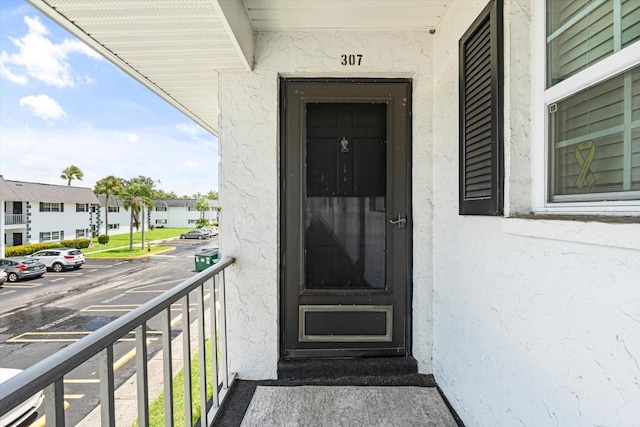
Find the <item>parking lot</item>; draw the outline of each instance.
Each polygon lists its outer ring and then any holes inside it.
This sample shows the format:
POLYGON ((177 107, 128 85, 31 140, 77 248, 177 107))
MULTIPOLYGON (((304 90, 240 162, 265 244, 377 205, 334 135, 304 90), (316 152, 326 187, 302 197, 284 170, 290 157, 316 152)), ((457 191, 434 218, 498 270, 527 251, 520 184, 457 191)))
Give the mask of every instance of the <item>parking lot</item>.
MULTIPOLYGON (((0 290, 0 362, 2 367, 24 369, 89 334, 195 274, 194 255, 202 250, 217 247, 217 239, 203 241, 193 240, 176 240, 169 243, 177 249, 169 253, 132 261, 121 261, 88 259, 81 269, 58 273, 47 272, 42 278, 5 284, 0 290)), ((64 395, 69 408, 65 411, 68 425, 77 425, 98 403, 99 383, 97 361, 91 360, 64 377, 64 395)), ((122 338, 114 347, 114 367, 117 387, 134 373, 135 347, 132 334, 122 338)), ((160 323, 153 318, 147 325, 149 358, 160 349, 160 323)), ((181 306, 175 304, 171 321, 175 335, 180 334, 181 306)), ((195 305, 190 305, 190 316, 195 316, 195 305)))

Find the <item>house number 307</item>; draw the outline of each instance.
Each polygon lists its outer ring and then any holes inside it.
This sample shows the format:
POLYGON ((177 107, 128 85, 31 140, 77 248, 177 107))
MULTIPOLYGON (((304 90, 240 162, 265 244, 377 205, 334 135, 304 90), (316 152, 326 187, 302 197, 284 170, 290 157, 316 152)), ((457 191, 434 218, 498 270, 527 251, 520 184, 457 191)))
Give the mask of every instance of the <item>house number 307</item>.
POLYGON ((362 59, 363 55, 361 54, 342 54, 341 57, 341 65, 345 66, 349 65, 350 66, 356 66, 354 65, 360 66, 361 64, 362 59))

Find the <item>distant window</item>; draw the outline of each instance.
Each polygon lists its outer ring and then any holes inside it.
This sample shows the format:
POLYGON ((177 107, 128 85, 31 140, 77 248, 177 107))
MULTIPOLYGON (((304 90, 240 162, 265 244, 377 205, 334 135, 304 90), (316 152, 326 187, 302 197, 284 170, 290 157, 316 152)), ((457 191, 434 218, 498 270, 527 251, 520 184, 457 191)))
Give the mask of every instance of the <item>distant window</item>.
POLYGON ((89 205, 87 204, 76 204, 76 212, 88 212, 89 210, 89 205))
POLYGON ((198 210, 194 207, 188 207, 188 211, 196 211, 198 210))
POLYGON ((167 207, 165 206, 158 206, 154 209, 157 211, 167 211, 167 207))
POLYGON ((85 229, 76 229, 76 238, 81 238, 86 237, 87 234, 85 229))
POLYGON ((115 224, 111 223, 108 225, 109 229, 119 229, 119 224, 115 224))
POLYGON ((64 205, 65 204, 61 203, 40 202, 40 212, 64 212, 64 205))
POLYGON ((156 219, 155 223, 158 224, 167 224, 167 220, 165 219, 156 219))
POLYGON ((64 235, 63 231, 52 231, 48 232, 41 232, 40 235, 40 242, 55 241, 59 241, 64 238, 63 237, 64 235))
POLYGON ((94 205, 95 206, 91 206, 91 212, 94 212, 95 214, 96 210, 96 206, 94 205))
POLYGON ((189 219, 188 222, 188 224, 194 224, 198 221, 194 219, 193 219, 189 219))
POLYGON ((120 208, 118 207, 109 206, 108 208, 108 212, 119 212, 120 210, 120 208))

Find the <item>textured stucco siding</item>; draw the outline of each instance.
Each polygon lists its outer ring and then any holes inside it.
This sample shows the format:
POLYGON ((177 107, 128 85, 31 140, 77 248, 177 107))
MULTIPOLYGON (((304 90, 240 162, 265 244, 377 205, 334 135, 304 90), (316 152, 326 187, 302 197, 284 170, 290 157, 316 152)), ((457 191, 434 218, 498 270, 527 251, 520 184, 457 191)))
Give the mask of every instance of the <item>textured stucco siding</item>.
POLYGON ((32 214, 26 218, 32 222, 26 225, 32 229, 28 232, 31 236, 28 242, 24 241, 24 243, 38 243, 40 238, 39 232, 47 232, 64 231, 64 240, 71 240, 76 238, 76 229, 83 229, 85 230, 90 229, 90 213, 86 212, 76 212, 76 203, 64 203, 64 212, 39 212, 39 202, 29 202, 31 206, 30 213, 32 214))
MULTIPOLYGON (((434 327, 433 372, 438 383, 467 426, 573 426, 582 425, 637 426, 640 419, 640 225, 458 216, 458 40, 485 5, 486 1, 452 2, 438 26, 434 48, 434 105, 439 106, 434 113, 433 133, 434 149, 434 327)), ((531 138, 531 13, 532 1, 505 1, 505 159, 506 181, 505 209, 509 213, 529 212, 531 204, 531 146, 545 142, 531 138)))
POLYGON ((430 136, 432 106, 431 53, 433 36, 426 32, 301 32, 263 33, 257 35, 255 65, 252 73, 219 73, 220 131, 219 138, 221 154, 220 183, 221 224, 220 245, 222 254, 235 257, 237 261, 227 274, 228 322, 230 332, 229 341, 231 368, 245 378, 275 378, 279 352, 278 229, 279 193, 279 145, 278 80, 280 76, 311 77, 370 77, 409 78, 413 79, 413 161, 416 166, 413 173, 414 267, 413 288, 414 356, 418 359, 421 372, 431 372, 432 263, 431 242, 431 162, 432 156, 430 136), (361 66, 345 67, 340 64, 342 54, 363 54, 361 66))

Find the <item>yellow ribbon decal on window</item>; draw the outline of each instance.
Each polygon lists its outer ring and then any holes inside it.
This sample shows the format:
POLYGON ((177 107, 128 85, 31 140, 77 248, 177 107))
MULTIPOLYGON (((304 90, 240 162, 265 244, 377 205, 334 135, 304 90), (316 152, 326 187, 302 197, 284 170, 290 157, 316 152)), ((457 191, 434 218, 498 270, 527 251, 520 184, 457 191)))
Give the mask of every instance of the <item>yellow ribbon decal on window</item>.
POLYGON ((590 169, 592 163, 595 157, 596 151, 596 147, 593 141, 586 141, 576 145, 575 155, 577 162, 581 168, 576 181, 576 186, 581 190, 586 183, 589 189, 596 183, 596 179, 593 173, 590 169), (583 157, 583 151, 588 150, 586 157, 583 157))

